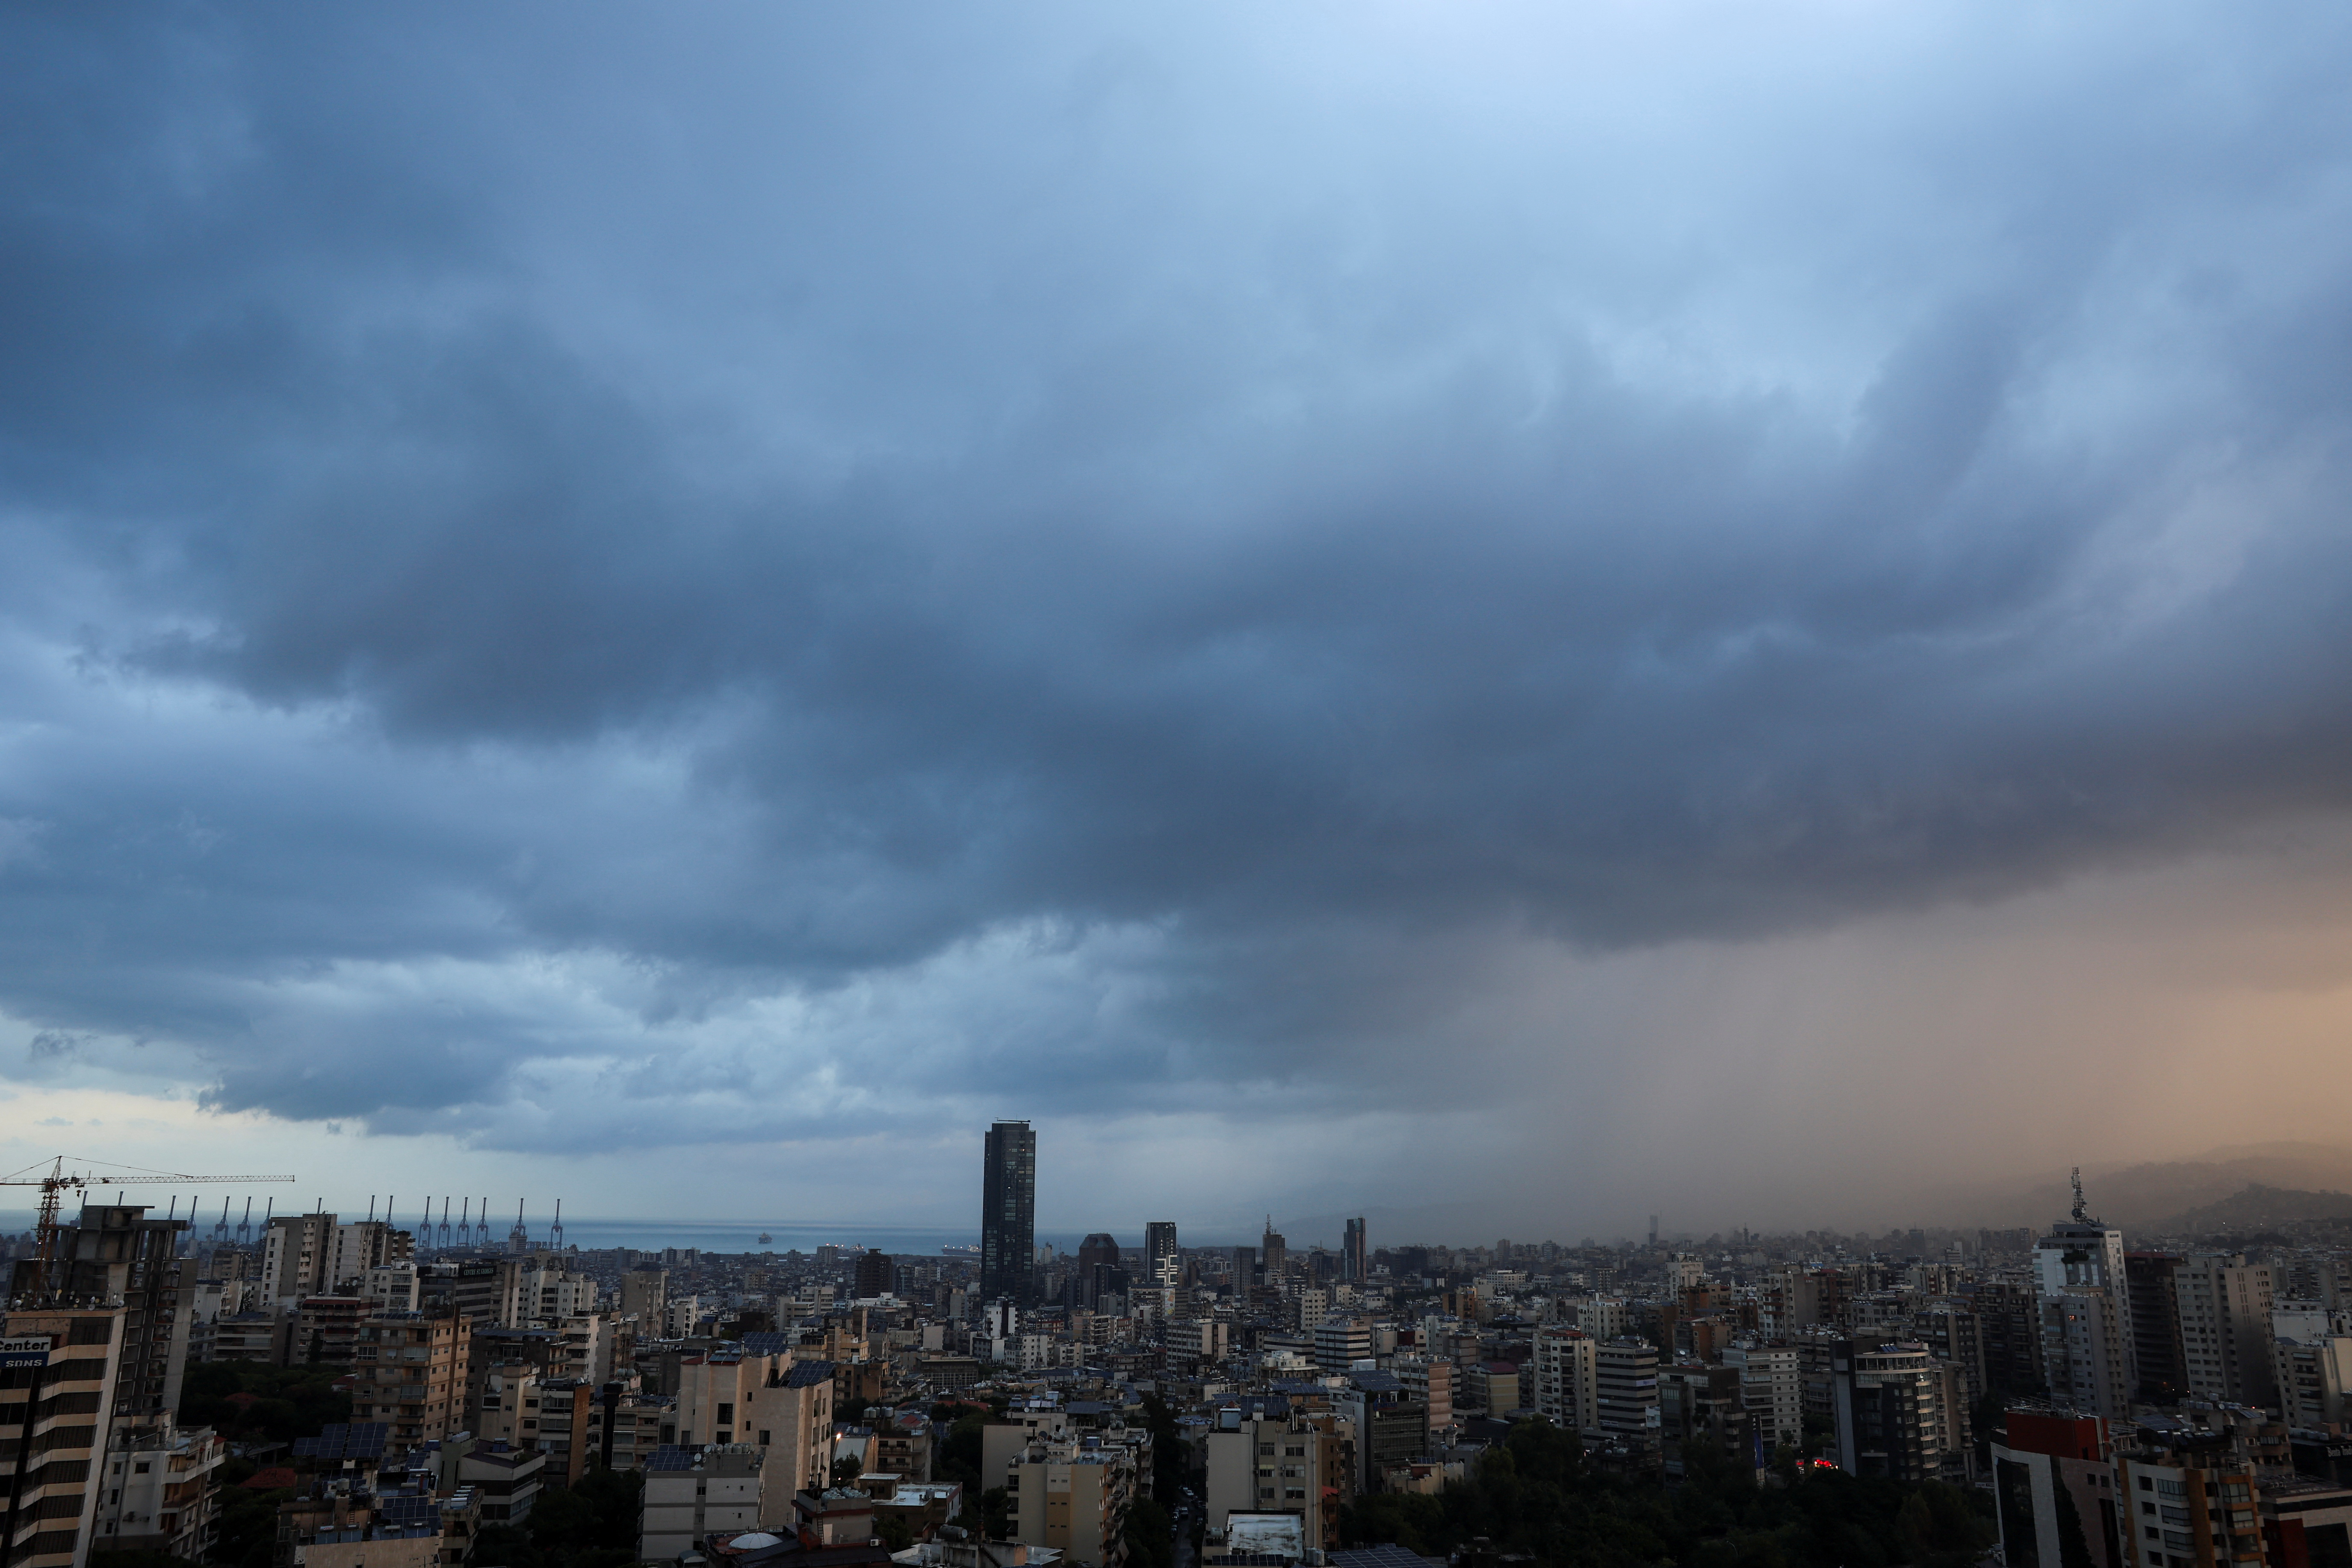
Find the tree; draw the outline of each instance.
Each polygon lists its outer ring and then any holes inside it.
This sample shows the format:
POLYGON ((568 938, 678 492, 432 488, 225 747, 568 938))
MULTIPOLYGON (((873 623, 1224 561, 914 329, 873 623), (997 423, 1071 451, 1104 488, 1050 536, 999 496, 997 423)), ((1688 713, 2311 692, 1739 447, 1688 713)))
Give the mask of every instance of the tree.
POLYGON ((986 1415, 981 1411, 970 1411, 955 1417, 946 1438, 935 1458, 935 1472, 940 1480, 961 1483, 968 1496, 976 1496, 983 1489, 981 1470, 986 1415))
POLYGON ((1130 1505, 1121 1535, 1128 1548, 1128 1562, 1137 1568, 1174 1568, 1173 1517, 1157 1499, 1139 1496, 1130 1505))

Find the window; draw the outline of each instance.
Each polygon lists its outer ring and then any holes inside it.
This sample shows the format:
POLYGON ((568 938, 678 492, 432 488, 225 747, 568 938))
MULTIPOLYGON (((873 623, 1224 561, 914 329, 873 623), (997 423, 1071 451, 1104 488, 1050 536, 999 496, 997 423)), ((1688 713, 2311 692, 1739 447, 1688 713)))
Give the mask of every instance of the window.
POLYGON ((760 1429, 758 1433, 758 1442, 761 1447, 769 1447, 772 1441, 770 1429, 760 1429))
POLYGON ((731 1426, 734 1418, 734 1405, 730 1403, 720 1403, 718 1406, 717 1423, 722 1426, 731 1426))
POLYGON ((2140 1489, 2145 1490, 2152 1489, 2152 1482, 2149 1477, 2143 1475, 2138 1478, 2138 1486, 2140 1489))

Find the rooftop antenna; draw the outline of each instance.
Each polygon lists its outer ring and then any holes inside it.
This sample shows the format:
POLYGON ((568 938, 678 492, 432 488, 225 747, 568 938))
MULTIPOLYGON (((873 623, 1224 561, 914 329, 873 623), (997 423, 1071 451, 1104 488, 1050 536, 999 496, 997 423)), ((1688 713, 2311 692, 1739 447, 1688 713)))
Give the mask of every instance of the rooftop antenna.
POLYGON ((2090 1224, 2086 1212, 2086 1205, 2083 1188, 2081 1168, 2075 1165, 2072 1172, 2073 1204, 2072 1217, 2074 1222, 2080 1224, 2090 1224))
POLYGON ((563 1229, 561 1218, 561 1199, 556 1200, 554 1218, 550 1231, 549 1245, 551 1250, 562 1251, 563 1244, 563 1229))

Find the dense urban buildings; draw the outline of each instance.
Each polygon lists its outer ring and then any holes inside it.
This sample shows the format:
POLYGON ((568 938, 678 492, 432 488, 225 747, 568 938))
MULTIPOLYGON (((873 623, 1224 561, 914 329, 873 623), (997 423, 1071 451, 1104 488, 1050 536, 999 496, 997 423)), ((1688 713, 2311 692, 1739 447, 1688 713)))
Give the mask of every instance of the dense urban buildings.
POLYGON ((737 1562, 768 1538, 845 1564, 889 1555, 911 1568, 982 1560, 1121 1568, 1180 1500, 1205 1555, 1345 1567, 1369 1502, 1464 1487, 1530 1423, 1572 1446, 1585 1472, 1670 1489, 1729 1464, 1776 1488, 1829 1472, 1982 1495, 2014 1568, 2352 1568, 2352 1230, 2279 1239, 2133 1237, 2075 1210, 2042 1230, 1662 1238, 1659 1242, 1372 1246, 1360 1218, 1295 1244, 1268 1221, 1257 1246, 1184 1246, 1173 1221, 1088 1234, 1068 1253, 1035 1245, 1035 1131, 1006 1121, 984 1139, 982 1245, 929 1253, 847 1247, 717 1257, 690 1247, 584 1249, 532 1235, 443 1239, 324 1213, 272 1216, 247 1241, 134 1205, 86 1205, 47 1237, 0 1240, 14 1258, 6 1332, 22 1363, 0 1368, 0 1467, 17 1498, 6 1527, 18 1562, 73 1568, 99 1547, 205 1557, 221 1525, 221 1475, 251 1476, 251 1439, 185 1417, 195 1391, 236 1386, 241 1367, 331 1382, 349 1412, 274 1456, 285 1478, 278 1539, 312 1566, 460 1564, 479 1532, 525 1525, 541 1500, 609 1468, 645 1477, 633 1550, 737 1562))

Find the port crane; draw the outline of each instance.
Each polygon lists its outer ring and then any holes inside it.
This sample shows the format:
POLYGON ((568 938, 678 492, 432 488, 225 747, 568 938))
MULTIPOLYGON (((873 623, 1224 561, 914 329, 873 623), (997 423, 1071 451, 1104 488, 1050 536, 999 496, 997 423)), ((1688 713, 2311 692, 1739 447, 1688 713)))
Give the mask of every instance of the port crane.
MULTIPOLYGON (((88 1170, 68 1171, 68 1156, 57 1156, 44 1173, 37 1163, 0 1178, 0 1185, 39 1188, 37 1251, 41 1279, 46 1281, 57 1258, 58 1228, 58 1219, 62 1195, 66 1191, 143 1184, 162 1184, 293 1183, 294 1175, 198 1175, 124 1165, 116 1168, 130 1174, 102 1173, 88 1170)), ((74 1160, 76 1165, 100 1163, 74 1160)))

